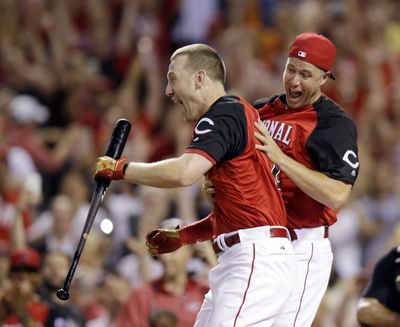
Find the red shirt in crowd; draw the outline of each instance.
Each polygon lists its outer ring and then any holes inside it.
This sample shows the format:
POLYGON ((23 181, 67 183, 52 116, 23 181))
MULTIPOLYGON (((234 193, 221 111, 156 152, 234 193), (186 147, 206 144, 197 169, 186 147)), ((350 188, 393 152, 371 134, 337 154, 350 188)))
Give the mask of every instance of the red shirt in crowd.
POLYGON ((179 327, 192 327, 196 319, 197 312, 199 311, 208 288, 193 279, 189 279, 184 294, 176 295, 169 293, 164 289, 164 284, 162 280, 157 280, 143 284, 134 290, 120 312, 115 322, 115 327, 148 327, 151 315, 161 310, 169 311, 176 316, 179 327))

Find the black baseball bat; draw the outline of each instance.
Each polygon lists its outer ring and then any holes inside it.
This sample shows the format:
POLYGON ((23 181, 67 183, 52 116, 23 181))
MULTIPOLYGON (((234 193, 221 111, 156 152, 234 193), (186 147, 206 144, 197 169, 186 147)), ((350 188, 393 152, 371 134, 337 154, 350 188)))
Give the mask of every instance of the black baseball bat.
MULTIPOLYGON (((76 250, 70 265, 70 267, 62 286, 56 293, 57 297, 62 300, 69 300, 69 289, 77 266, 86 241, 95 218, 103 198, 110 183, 110 180, 100 179, 95 181, 95 189, 92 196, 89 209, 83 230, 76 250)), ((112 133, 109 145, 104 155, 117 159, 120 159, 128 137, 131 127, 131 125, 129 121, 125 119, 119 119, 116 124, 112 133)))

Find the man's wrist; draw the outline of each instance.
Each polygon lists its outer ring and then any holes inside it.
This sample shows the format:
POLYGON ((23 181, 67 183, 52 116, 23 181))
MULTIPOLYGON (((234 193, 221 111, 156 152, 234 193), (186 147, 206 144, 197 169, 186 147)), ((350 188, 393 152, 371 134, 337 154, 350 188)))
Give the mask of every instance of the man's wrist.
POLYGON ((129 162, 125 162, 122 169, 122 176, 124 179, 126 171, 129 165, 129 162))

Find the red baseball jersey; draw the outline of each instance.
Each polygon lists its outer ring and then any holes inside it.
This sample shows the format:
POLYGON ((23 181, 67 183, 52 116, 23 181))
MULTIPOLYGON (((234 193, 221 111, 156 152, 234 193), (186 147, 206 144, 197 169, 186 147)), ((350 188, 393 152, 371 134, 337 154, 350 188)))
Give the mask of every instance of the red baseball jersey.
POLYGON ((210 160, 214 165, 207 173, 216 190, 214 213, 210 218, 214 237, 222 233, 226 233, 242 229, 268 225, 286 226, 286 214, 281 194, 277 187, 272 173, 273 165, 262 152, 255 149, 255 145, 258 141, 254 136, 254 123, 259 117, 257 110, 243 99, 235 96, 225 96, 218 99, 198 121, 195 128, 192 141, 185 152, 200 154, 210 160))
MULTIPOLYGON (((298 109, 289 108, 286 104, 285 95, 279 95, 269 98, 258 100, 254 105, 259 111, 261 119, 267 128, 270 134, 279 146, 286 154, 310 169, 317 170, 329 177, 353 185, 358 175, 359 167, 356 127, 349 115, 328 97, 323 94, 314 104, 298 109)), ((284 174, 277 169, 275 173, 279 181, 287 213, 287 228, 308 228, 332 225, 336 220, 336 211, 333 210, 313 199, 303 192, 284 174)))

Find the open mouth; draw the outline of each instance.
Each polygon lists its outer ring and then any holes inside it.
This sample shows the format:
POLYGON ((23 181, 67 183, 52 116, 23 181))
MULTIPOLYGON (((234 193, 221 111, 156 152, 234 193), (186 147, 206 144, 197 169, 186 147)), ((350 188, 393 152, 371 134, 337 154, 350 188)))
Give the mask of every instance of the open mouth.
POLYGON ((179 104, 183 106, 183 101, 178 99, 174 97, 171 99, 174 104, 179 104))
POLYGON ((301 91, 297 91, 289 90, 289 97, 293 99, 297 99, 301 97, 302 93, 301 91))

